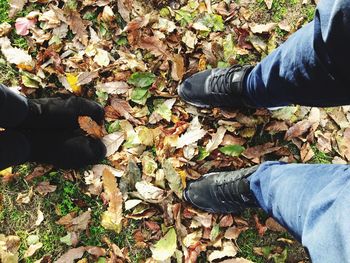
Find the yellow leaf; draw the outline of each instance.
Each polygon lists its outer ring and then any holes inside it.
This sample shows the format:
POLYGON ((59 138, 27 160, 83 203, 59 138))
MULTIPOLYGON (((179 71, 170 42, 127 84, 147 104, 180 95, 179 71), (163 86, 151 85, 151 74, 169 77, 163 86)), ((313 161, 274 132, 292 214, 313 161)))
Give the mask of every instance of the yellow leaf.
POLYGON ((9 167, 5 169, 0 171, 0 176, 8 176, 12 175, 12 167, 9 167))
POLYGON ((123 201, 122 194, 119 189, 117 183, 115 176, 107 169, 105 169, 102 176, 103 178, 104 191, 109 201, 109 205, 108 210, 103 213, 102 216, 101 225, 106 229, 113 230, 118 233, 120 233, 122 226, 122 209, 123 201))
POLYGON ((66 73, 66 77, 67 81, 69 84, 73 93, 78 94, 82 93, 81 92, 81 88, 78 84, 78 75, 73 73, 66 73))

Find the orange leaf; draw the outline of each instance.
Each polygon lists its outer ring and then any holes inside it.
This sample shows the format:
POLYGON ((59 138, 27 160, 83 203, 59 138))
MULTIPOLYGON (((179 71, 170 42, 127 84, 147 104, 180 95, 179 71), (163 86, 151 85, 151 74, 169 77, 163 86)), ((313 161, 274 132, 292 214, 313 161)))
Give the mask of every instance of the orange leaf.
POLYGON ((93 120, 90 117, 86 116, 79 116, 78 121, 81 129, 83 130, 89 135, 95 138, 101 138, 105 135, 104 134, 102 127, 100 126, 93 120))

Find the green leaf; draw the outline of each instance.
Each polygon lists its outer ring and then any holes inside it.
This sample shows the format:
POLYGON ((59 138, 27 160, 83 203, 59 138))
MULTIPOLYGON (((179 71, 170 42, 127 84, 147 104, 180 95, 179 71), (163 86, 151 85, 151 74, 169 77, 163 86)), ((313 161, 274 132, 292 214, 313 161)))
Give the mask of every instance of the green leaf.
POLYGON ((211 154, 207 152, 204 147, 198 147, 199 151, 199 153, 197 159, 199 161, 203 160, 211 154))
POLYGON ((229 145, 227 146, 226 146, 219 148, 220 152, 221 152, 227 155, 235 157, 241 156, 239 155, 246 149, 242 146, 238 145, 229 145))
POLYGON ((156 78, 156 77, 153 73, 147 72, 134 72, 130 77, 128 81, 128 83, 137 87, 138 88, 143 88, 150 87, 154 82, 156 78))
POLYGON ((183 27, 184 27, 189 24, 193 22, 193 18, 190 12, 183 10, 175 10, 176 16, 175 14, 175 19, 181 23, 179 24, 183 27))
POLYGON ((143 105, 145 105, 147 100, 151 95, 148 91, 148 87, 144 88, 135 88, 132 92, 131 96, 131 100, 136 103, 143 105))
POLYGON ((107 130, 109 134, 120 130, 121 127, 120 124, 119 120, 117 120, 115 121, 108 126, 107 130))
POLYGON ((204 21, 203 22, 206 26, 210 28, 214 31, 222 31, 225 29, 224 22, 222 18, 222 16, 215 14, 208 14, 208 15, 204 17, 204 21))
POLYGON ((183 188, 181 178, 179 174, 177 173, 172 164, 171 160, 168 159, 164 161, 163 168, 165 177, 169 184, 170 189, 181 199, 182 197, 183 188))
POLYGON ((170 228, 166 235, 156 243, 154 247, 151 248, 152 254, 152 256, 155 260, 164 261, 170 258, 174 253, 176 249, 177 243, 177 239, 176 232, 174 228, 170 228))
POLYGON ((218 236, 220 232, 220 228, 218 224, 215 224, 211 231, 210 235, 210 239, 211 241, 215 241, 218 236))

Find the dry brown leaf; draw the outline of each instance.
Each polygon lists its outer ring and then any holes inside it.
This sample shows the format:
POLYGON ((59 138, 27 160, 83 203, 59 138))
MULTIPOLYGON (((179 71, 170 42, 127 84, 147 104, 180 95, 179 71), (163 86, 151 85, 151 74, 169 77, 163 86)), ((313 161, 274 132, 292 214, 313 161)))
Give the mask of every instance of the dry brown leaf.
POLYGON ((287 140, 291 140, 293 138, 299 137, 306 133, 310 128, 312 126, 312 122, 311 122, 308 120, 303 120, 296 123, 296 124, 289 128, 285 135, 285 139, 287 140))
POLYGON ((79 124, 81 129, 85 131, 88 135, 94 138, 102 138, 105 134, 103 129, 102 126, 98 125, 91 117, 87 116, 79 116, 78 119, 79 124))
POLYGON ((283 121, 272 121, 265 126, 265 130, 269 132, 270 133, 274 134, 280 132, 289 130, 288 129, 288 125, 283 121))
POLYGON ((55 191, 56 191, 57 187, 56 185, 50 185, 50 182, 48 181, 42 181, 44 182, 40 182, 35 189, 40 195, 44 196, 55 191))
POLYGON ((277 24, 275 23, 270 23, 266 24, 254 24, 250 25, 250 28, 253 33, 266 33, 270 32, 275 28, 277 24))
POLYGON ((163 56, 166 58, 170 57, 169 56, 169 54, 167 50, 167 45, 162 41, 158 38, 154 36, 142 36, 137 43, 137 47, 139 48, 144 49, 152 53, 153 55, 158 56, 163 56))
POLYGON ((82 257, 86 250, 86 247, 80 246, 82 247, 74 248, 70 249, 58 259, 54 262, 57 263, 74 263, 76 259, 80 259, 82 257))
POLYGON ((36 167, 35 168, 32 173, 25 177, 26 181, 30 181, 36 178, 40 177, 44 175, 53 169, 53 166, 51 165, 40 165, 36 167))
POLYGON ((129 22, 130 20, 130 15, 132 8, 132 0, 117 0, 118 11, 121 16, 125 22, 129 22))
POLYGON ((301 159, 303 163, 305 163, 312 159, 314 156, 315 155, 314 152, 311 147, 309 143, 305 143, 300 150, 301 159))
POLYGON ((259 158, 264 155, 270 153, 274 152, 280 149, 282 147, 274 147, 274 143, 270 142, 272 143, 267 143, 265 144, 252 147, 249 148, 245 150, 242 154, 244 156, 249 159, 252 159, 259 158))
POLYGON ((119 115, 124 117, 127 121, 128 120, 137 125, 140 125, 141 123, 141 122, 132 116, 133 112, 133 110, 129 103, 125 100, 124 100, 117 98, 113 98, 111 101, 111 106, 117 111, 119 115))
POLYGON ((20 204, 28 204, 31 200, 34 194, 33 192, 33 188, 31 187, 27 193, 19 193, 16 199, 16 202, 20 204))
POLYGON ((77 35, 78 39, 80 40, 82 44, 87 45, 88 43, 88 33, 86 29, 86 26, 83 21, 81 17, 79 12, 68 9, 66 9, 70 11, 67 14, 67 22, 69 26, 73 33, 77 35))
POLYGON ((11 18, 15 16, 18 12, 22 10, 24 6, 27 2, 27 0, 9 0, 10 9, 9 10, 9 17, 11 18))
POLYGON ((267 227, 261 223, 260 222, 260 221, 257 215, 255 213, 254 218, 255 224, 258 231, 258 234, 261 236, 263 236, 267 230, 267 227))
POLYGON ((227 239, 231 239, 236 240, 239 236, 241 233, 242 232, 247 230, 248 229, 250 228, 246 227, 240 227, 235 226, 228 228, 225 232, 224 237, 227 239))
POLYGON ((76 218, 74 213, 72 213, 68 214, 59 219, 56 223, 60 225, 66 226, 65 227, 69 232, 80 231, 86 230, 91 218, 91 211, 87 211, 78 216, 76 218))
POLYGON ((172 70, 171 74, 172 78, 176 81, 178 81, 182 80, 183 77, 185 72, 184 60, 182 56, 180 54, 176 54, 173 56, 172 63, 172 70))
POLYGON ((266 226, 269 230, 277 232, 287 232, 287 230, 272 218, 271 217, 267 219, 265 223, 266 226))
POLYGON ((113 230, 118 233, 122 230, 122 224, 121 224, 123 216, 122 209, 123 205, 123 201, 122 194, 119 189, 117 183, 115 176, 107 169, 104 169, 102 176, 103 180, 104 192, 109 202, 108 210, 103 213, 102 216, 101 224, 105 229, 113 230))

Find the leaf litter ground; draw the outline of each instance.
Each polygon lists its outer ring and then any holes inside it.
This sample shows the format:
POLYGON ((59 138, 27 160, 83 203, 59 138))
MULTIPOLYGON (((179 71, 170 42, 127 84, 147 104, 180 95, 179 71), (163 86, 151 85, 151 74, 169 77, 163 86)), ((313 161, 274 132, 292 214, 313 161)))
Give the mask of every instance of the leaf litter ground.
POLYGON ((1 171, 2 179, 0 197, 0 257, 3 262, 159 262, 309 262, 300 245, 280 226, 260 210, 249 210, 240 216, 208 214, 197 210, 182 201, 181 195, 188 179, 195 179, 209 171, 238 169, 270 160, 305 163, 347 163, 350 158, 350 110, 348 106, 324 109, 292 106, 270 111, 265 109, 251 110, 200 110, 185 104, 177 97, 176 88, 181 80, 201 70, 238 64, 255 64, 285 40, 292 33, 312 18, 315 5, 309 1, 262 0, 233 2, 227 1, 135 1, 129 0, 107 1, 74 0, 52 1, 0 0, 0 49, 0 81, 30 97, 42 97, 73 93, 98 101, 106 108, 105 124, 102 128, 85 115, 79 118, 80 128, 89 135, 102 139, 109 151, 103 163, 77 171, 57 170, 50 166, 38 164, 24 164, 1 171))

